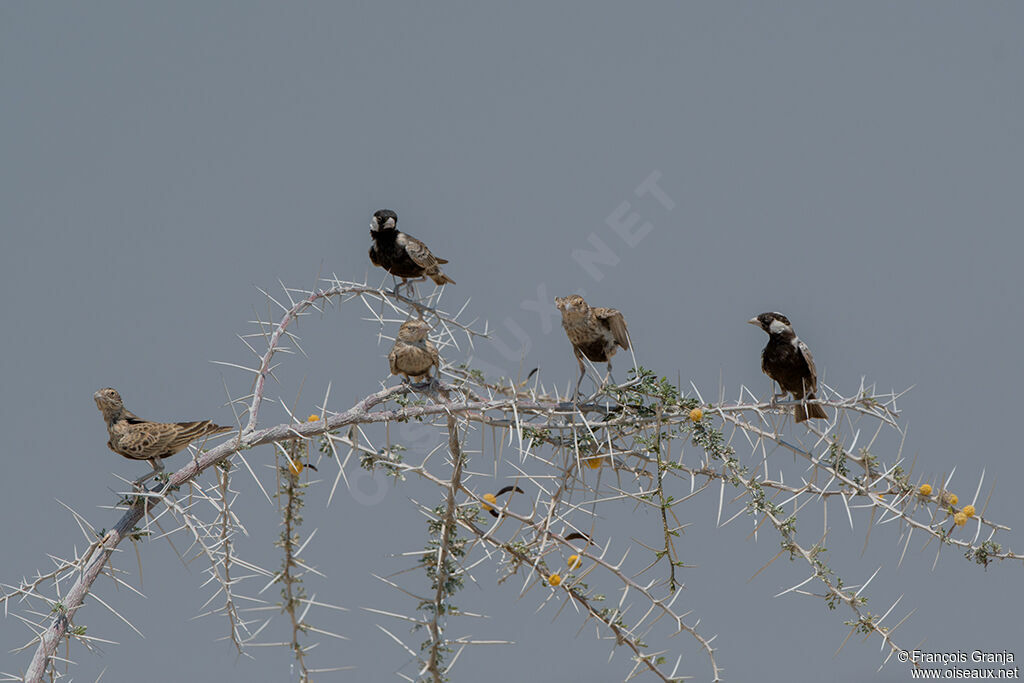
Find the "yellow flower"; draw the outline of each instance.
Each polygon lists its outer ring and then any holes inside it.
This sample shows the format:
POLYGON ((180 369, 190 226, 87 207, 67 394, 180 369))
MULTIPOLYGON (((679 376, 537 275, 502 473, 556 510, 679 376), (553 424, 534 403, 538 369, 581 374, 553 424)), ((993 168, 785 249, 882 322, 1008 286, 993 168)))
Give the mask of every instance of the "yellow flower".
POLYGON ((690 420, 695 422, 699 422, 703 416, 703 411, 699 408, 695 408, 690 411, 689 416, 690 420))
POLYGON ((962 513, 968 518, 970 518, 974 516, 976 512, 973 505, 967 505, 962 509, 962 513))
POLYGON ((930 484, 921 485, 919 490, 919 494, 924 497, 929 497, 932 492, 932 488, 930 484))
POLYGON ((302 462, 298 460, 294 460, 289 463, 289 468, 292 474, 296 477, 300 475, 304 468, 304 466, 302 462))
POLYGON ((551 586, 557 586, 561 583, 561 579, 560 575, 556 573, 552 573, 548 578, 548 581, 551 586))
POLYGON ((496 496, 492 493, 487 493, 483 495, 483 499, 489 503, 493 504, 491 505, 485 504, 487 503, 482 504, 482 508, 486 511, 490 511, 494 508, 491 506, 496 503, 496 496))
POLYGON ((570 570, 577 569, 582 565, 582 561, 579 555, 573 554, 568 559, 567 564, 570 570))
POLYGON ((601 468, 603 464, 603 457, 594 457, 587 460, 587 463, 590 469, 596 470, 601 468))
POLYGON ((954 521, 957 526, 964 526, 967 521, 967 515, 962 512, 959 512, 954 515, 954 521))
POLYGON ((320 417, 316 414, 311 414, 308 418, 309 423, 310 422, 314 422, 319 421, 320 417))
POLYGON ((949 494, 949 503, 952 505, 956 505, 958 502, 958 496, 955 494, 950 493, 952 494, 949 494))

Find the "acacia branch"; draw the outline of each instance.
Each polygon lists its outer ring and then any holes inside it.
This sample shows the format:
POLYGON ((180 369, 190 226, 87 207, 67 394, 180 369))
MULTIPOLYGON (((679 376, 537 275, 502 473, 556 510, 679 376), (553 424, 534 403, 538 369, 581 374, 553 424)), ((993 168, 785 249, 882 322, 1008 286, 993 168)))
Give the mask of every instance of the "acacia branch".
POLYGON ((427 669, 430 673, 434 683, 442 683, 443 675, 440 667, 442 650, 444 643, 440 621, 442 614, 446 612, 444 599, 449 595, 448 586, 449 576, 448 565, 454 533, 458 523, 457 516, 458 506, 456 500, 456 492, 460 490, 464 458, 460 447, 456 418, 450 415, 446 424, 449 438, 449 451, 452 461, 452 476, 446 487, 447 492, 444 514, 441 521, 441 539, 437 550, 435 590, 432 606, 432 617, 428 625, 431 636, 431 642, 427 669))
MULTIPOLYGON (((799 545, 795 532, 796 513, 811 501, 839 497, 853 525, 850 501, 883 517, 878 523, 897 521, 908 536, 916 530, 945 545, 959 546, 977 561, 1024 558, 993 543, 992 537, 1007 528, 977 513, 976 524, 991 531, 983 543, 953 538, 955 527, 945 528, 957 510, 945 491, 929 497, 911 485, 898 463, 880 467, 875 457, 837 439, 839 420, 870 419, 898 430, 895 393, 877 397, 863 387, 847 398, 825 388, 817 402, 836 411, 838 417, 823 428, 808 424, 812 446, 795 445, 781 430, 776 411, 792 404, 756 400, 708 404, 680 395, 679 389, 641 369, 625 384, 603 388, 592 401, 577 404, 526 383, 487 382, 478 371, 444 366, 440 378, 424 384, 400 384, 369 394, 341 413, 328 410, 326 396, 321 420, 300 422, 289 414, 290 421, 259 430, 260 408, 278 355, 300 341, 290 330, 301 316, 323 309, 320 302, 360 300, 384 326, 384 306, 400 318, 434 316, 438 347, 456 345, 453 330, 464 332, 470 344, 481 334, 432 306, 369 285, 332 280, 328 288, 311 291, 285 289, 289 303, 277 323, 256 321, 268 346, 259 357, 251 394, 232 403, 248 401, 246 425, 231 439, 197 455, 154 490, 129 494, 128 508, 115 526, 73 561, 60 561, 57 570, 17 586, 0 598, 1 604, 16 596, 40 599, 39 584, 52 578, 58 585, 74 576, 73 586, 52 606, 53 616, 30 645, 39 642, 24 681, 41 682, 61 640, 84 636, 71 623, 122 540, 138 536, 138 522, 161 506, 178 514, 214 567, 212 575, 226 593, 232 640, 240 647, 238 612, 231 591, 231 566, 248 567, 231 554, 227 475, 222 472, 218 521, 204 525, 170 495, 187 483, 201 489, 198 475, 246 450, 265 444, 287 444, 286 449, 323 434, 332 453, 335 441, 348 445, 365 463, 385 465, 395 475, 414 474, 442 489, 444 499, 435 516, 438 522, 433 597, 422 600, 420 608, 434 610, 428 619, 403 618, 429 630, 430 640, 416 657, 435 683, 452 669, 442 661, 447 644, 478 644, 444 637, 444 621, 455 584, 476 565, 456 566, 465 551, 455 532, 466 528, 486 554, 508 557, 509 576, 528 567, 523 592, 539 577, 571 598, 563 602, 597 621, 634 654, 637 670, 647 670, 666 682, 675 680, 642 641, 646 632, 662 617, 693 637, 710 660, 715 682, 722 676, 710 643, 672 605, 682 594, 676 570, 674 507, 708 489, 712 481, 733 484, 746 505, 724 524, 748 511, 759 521, 776 529, 792 557, 802 557, 825 587, 825 600, 846 603, 854 611, 853 629, 881 635, 890 655, 897 649, 883 620, 861 609, 863 586, 855 593, 825 566, 820 545, 799 545), (587 548, 577 549, 558 524, 575 531, 574 512, 597 519, 596 504, 618 500, 659 508, 663 548, 650 547, 656 558, 640 575, 666 556, 670 564, 667 580, 639 583, 622 561, 610 562, 587 535, 587 548), (488 427, 518 448, 517 479, 531 482, 538 491, 531 514, 520 514, 503 505, 492 528, 478 526, 474 511, 489 503, 471 487, 474 474, 464 470, 459 425, 469 429, 488 427), (419 466, 402 462, 397 450, 374 451, 354 436, 361 426, 420 420, 447 432, 452 476, 438 476, 427 469, 428 455, 419 466), (599 596, 586 591, 579 580, 552 581, 544 557, 562 547, 593 563, 585 570, 610 579, 626 594, 642 596, 648 611, 629 627, 623 620, 630 606, 598 609, 599 596), (812 476, 795 484, 767 478, 768 450, 778 448, 791 450, 809 463, 812 476), (714 417, 763 455, 764 472, 741 465, 723 436, 709 425, 714 417), (586 484, 579 464, 596 460, 621 475, 631 474, 638 486, 586 484), (699 464, 670 459, 672 439, 690 439, 704 451, 699 464), (496 537, 504 519, 519 524, 510 541, 496 537), (690 495, 671 496, 670 484, 689 482, 690 495), (531 458, 544 467, 542 474, 528 471, 522 463, 531 458), (767 488, 787 499, 778 506, 763 493, 767 488), (857 478, 844 469, 847 460, 864 470, 857 478), (572 499, 581 488, 594 498, 583 503, 572 499), (690 417, 696 406, 704 405, 706 421, 690 417), (927 522, 918 518, 920 507, 933 515, 927 522), (791 503, 795 511, 787 518, 781 506, 791 503), (537 453, 535 447, 549 449, 558 457, 537 453), (335 434, 348 427, 348 437, 335 434)), ((286 601, 292 624, 292 648, 306 677, 318 670, 306 669, 298 632, 332 635, 308 625, 295 607, 321 604, 292 593, 286 579, 286 601)), ((285 538, 294 535, 295 510, 289 505, 285 512, 285 538)), ((297 564, 297 551, 286 550, 286 568, 297 564)))

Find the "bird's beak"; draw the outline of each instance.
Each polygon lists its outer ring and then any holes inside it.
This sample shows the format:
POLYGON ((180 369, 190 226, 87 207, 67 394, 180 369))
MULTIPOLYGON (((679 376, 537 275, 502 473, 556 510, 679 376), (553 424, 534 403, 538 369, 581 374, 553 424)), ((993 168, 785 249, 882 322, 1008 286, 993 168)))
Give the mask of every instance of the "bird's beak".
POLYGON ((395 228, 396 226, 396 221, 392 218, 388 218, 384 225, 385 230, 386 229, 391 228, 395 228))
POLYGON ((759 320, 755 317, 747 321, 747 323, 760 327, 761 327, 761 324, 759 320))
POLYGON ((98 391, 94 393, 93 397, 95 401, 98 401, 100 398, 100 392, 98 391))

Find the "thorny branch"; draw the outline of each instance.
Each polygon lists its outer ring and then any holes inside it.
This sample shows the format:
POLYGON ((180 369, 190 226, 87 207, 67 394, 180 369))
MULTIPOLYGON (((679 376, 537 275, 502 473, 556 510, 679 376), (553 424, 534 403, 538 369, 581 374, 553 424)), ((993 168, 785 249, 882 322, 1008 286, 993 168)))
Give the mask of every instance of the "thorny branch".
POLYGON ((424 559, 435 563, 435 592, 430 611, 432 616, 429 624, 430 638, 429 655, 426 667, 434 683, 441 683, 445 678, 442 670, 443 652, 445 647, 441 617, 451 611, 451 606, 446 604, 446 598, 451 594, 450 579, 451 568, 450 557, 453 553, 453 544, 454 531, 458 522, 456 494, 461 488, 462 472, 464 460, 459 440, 458 425, 455 416, 449 416, 447 420, 447 430, 449 438, 449 449, 452 465, 452 476, 446 488, 447 492, 441 524, 440 539, 436 554, 436 560, 424 559))
MULTIPOLYGON (((903 554, 914 534, 944 546, 959 547, 971 560, 986 566, 995 560, 1024 558, 994 540, 1009 528, 986 517, 976 491, 973 502, 961 506, 948 489, 950 481, 934 480, 935 492, 911 482, 899 452, 887 463, 874 450, 882 428, 899 432, 898 394, 878 394, 864 385, 849 397, 826 389, 820 402, 837 416, 822 427, 812 427, 810 446, 788 433, 780 412, 787 404, 761 401, 742 388, 739 401, 707 403, 641 368, 624 384, 606 387, 578 405, 539 384, 490 381, 473 368, 445 364, 440 378, 423 385, 398 384, 370 394, 338 413, 325 406, 320 420, 300 421, 290 414, 284 423, 260 429, 259 419, 268 381, 278 368, 276 355, 302 349, 292 329, 301 317, 358 299, 383 327, 415 315, 430 322, 436 346, 451 351, 484 335, 438 308, 432 296, 419 301, 378 288, 334 279, 315 291, 284 288, 288 306, 266 297, 283 311, 277 322, 256 320, 257 333, 240 337, 257 359, 256 367, 225 363, 253 374, 252 391, 230 403, 243 405, 248 417, 240 433, 195 457, 152 491, 127 494, 122 517, 108 533, 96 532, 79 514, 74 517, 91 543, 71 560, 57 560, 55 569, 13 586, 1 585, 4 608, 14 599, 44 602, 50 610, 36 626, 36 650, 23 681, 39 682, 56 661, 60 642, 91 642, 74 618, 102 572, 123 586, 109 559, 124 539, 140 540, 164 513, 172 514, 210 564, 210 578, 223 598, 232 642, 241 652, 263 630, 240 617, 233 566, 283 584, 282 607, 291 619, 291 649, 307 681, 317 670, 307 668, 299 634, 333 635, 308 624, 305 613, 316 601, 306 597, 291 569, 308 567, 297 556, 306 546, 295 535, 301 486, 293 464, 314 438, 321 438, 321 454, 339 456, 339 444, 369 469, 380 468, 399 479, 410 475, 438 487, 443 503, 432 512, 438 538, 423 557, 435 591, 419 608, 429 613, 425 620, 393 614, 430 632, 418 674, 442 682, 457 660, 444 661, 451 647, 493 641, 464 641, 445 637, 446 619, 462 614, 449 601, 471 570, 489 560, 509 577, 523 572, 523 595, 536 586, 551 588, 546 601, 576 606, 586 622, 592 619, 633 655, 634 667, 627 678, 645 671, 664 681, 680 680, 679 660, 670 672, 663 653, 650 650, 644 639, 663 617, 672 627, 666 636, 687 632, 709 659, 713 681, 722 677, 711 643, 673 607, 682 594, 673 539, 681 528, 677 509, 719 484, 718 517, 722 526, 745 514, 779 534, 782 552, 808 563, 812 576, 786 591, 824 599, 830 609, 844 603, 852 612, 851 633, 878 634, 890 655, 899 649, 892 635, 907 618, 888 626, 892 606, 881 617, 864 609, 866 584, 849 586, 826 564, 823 544, 798 542, 796 526, 800 511, 810 504, 838 498, 853 526, 853 510, 870 510, 872 525, 897 523, 904 537, 903 554), (282 572, 270 572, 242 560, 232 553, 232 537, 242 526, 229 507, 228 469, 239 461, 252 471, 243 453, 269 443, 293 455, 280 471, 285 491, 282 572), (518 457, 506 461, 517 481, 532 487, 533 510, 525 515, 506 502, 495 508, 475 483, 481 474, 465 472, 463 440, 474 430, 492 433, 496 459, 507 444, 518 457), (418 464, 405 461, 397 444, 381 449, 370 448, 364 427, 419 421, 446 435, 452 470, 449 477, 435 475, 429 455, 418 464), (618 562, 607 560, 615 539, 602 540, 596 509, 606 510, 617 501, 656 508, 659 513, 660 548, 627 544, 618 562), (812 472, 795 483, 768 476, 768 459, 776 448, 794 453, 812 472), (623 591, 617 607, 600 607, 603 595, 583 582, 585 578, 623 591), (744 506, 722 523, 726 485, 733 486, 744 506), (625 558, 636 547, 653 552, 653 561, 635 571, 625 558), (565 579, 547 564, 562 549, 573 554, 565 579), (663 560, 669 561, 667 576, 639 583, 636 578, 663 560), (859 421, 873 421, 878 427, 867 445, 858 449, 859 421), (639 595, 647 608, 632 624, 626 594, 639 595), (745 443, 759 464, 745 466, 735 455, 734 443, 745 443), (205 523, 193 506, 202 500, 212 504, 217 517, 205 523), (218 485, 207 490, 197 477, 218 465, 218 485), (490 528, 479 523, 477 512, 488 509, 498 518, 490 528), (701 457, 695 463, 675 442, 695 444, 701 457), (195 502, 179 502, 174 493, 189 484, 195 502), (973 539, 955 535, 968 518, 976 530, 973 539), (821 595, 803 589, 813 579, 825 589, 821 595), (459 528, 470 534, 472 547, 456 537, 459 528), (58 597, 45 597, 42 587, 53 583, 58 597), (259 353, 249 340, 264 339, 267 348, 259 353), (597 483, 589 483, 584 469, 595 469, 597 483), (602 483, 602 471, 615 481, 602 483)), ((340 478, 350 459, 337 457, 340 478)), ((410 655, 416 652, 384 628, 410 655)))
POLYGON ((304 683, 309 680, 309 672, 305 659, 305 650, 299 640, 300 635, 308 630, 299 611, 306 596, 301 577, 295 573, 300 567, 298 555, 301 544, 297 529, 302 523, 301 510, 304 504, 300 479, 303 461, 301 451, 307 448, 306 442, 292 441, 285 448, 290 458, 279 469, 280 482, 279 491, 282 500, 283 530, 277 544, 284 552, 282 567, 277 579, 282 585, 282 608, 289 616, 291 631, 290 647, 300 668, 300 681, 304 683))

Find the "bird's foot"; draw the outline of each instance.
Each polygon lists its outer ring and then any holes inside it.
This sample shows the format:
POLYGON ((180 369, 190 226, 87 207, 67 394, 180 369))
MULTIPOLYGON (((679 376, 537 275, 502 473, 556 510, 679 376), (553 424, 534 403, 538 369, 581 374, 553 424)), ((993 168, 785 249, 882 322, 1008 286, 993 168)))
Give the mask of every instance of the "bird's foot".
POLYGON ((399 289, 405 282, 404 278, 400 284, 398 277, 392 275, 393 286, 391 290, 391 294, 395 296, 399 296, 399 289))
POLYGON ((166 472, 161 470, 150 474, 145 477, 136 480, 132 483, 137 490, 149 492, 158 492, 164 489, 170 479, 170 475, 166 472), (151 488, 145 483, 152 479, 156 485, 151 488))

